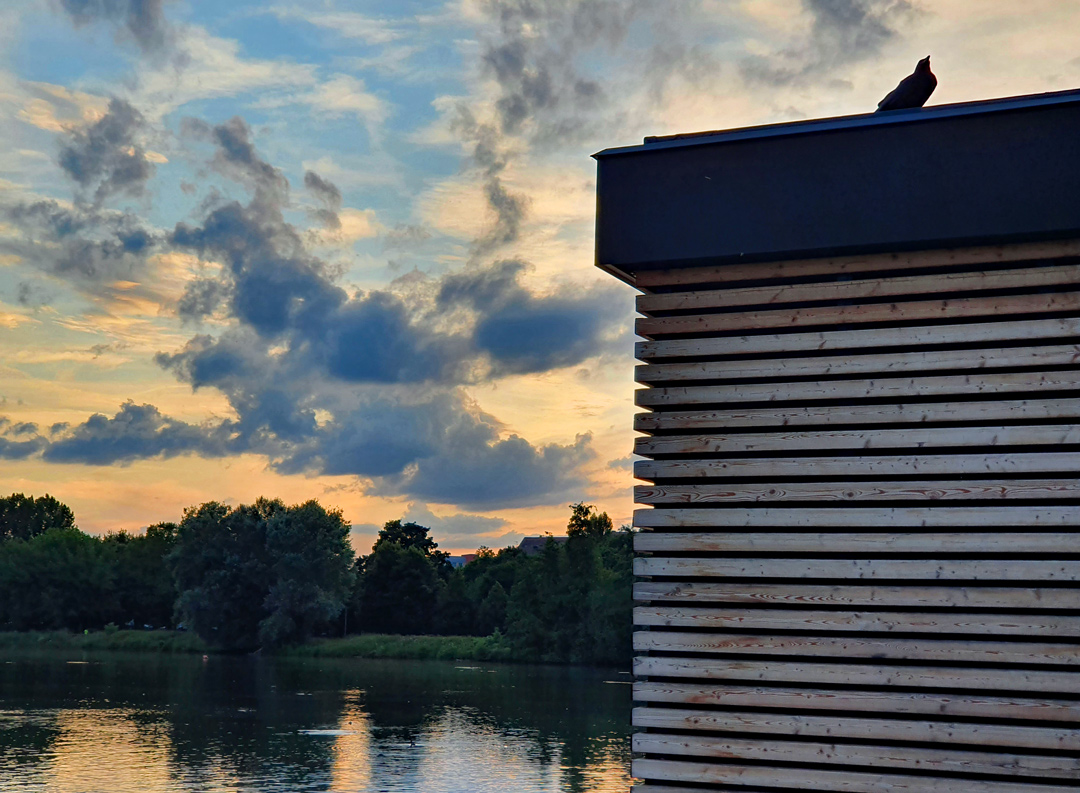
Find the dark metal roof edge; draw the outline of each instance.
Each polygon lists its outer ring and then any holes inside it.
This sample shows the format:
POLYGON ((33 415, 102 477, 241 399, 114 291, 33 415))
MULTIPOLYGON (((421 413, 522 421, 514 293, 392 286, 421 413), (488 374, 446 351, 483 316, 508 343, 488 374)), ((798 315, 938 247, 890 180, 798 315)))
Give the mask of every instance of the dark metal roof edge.
POLYGON ((998 112, 1006 112, 1075 103, 1080 103, 1080 88, 1062 91, 950 104, 914 109, 806 120, 732 129, 671 136, 638 145, 605 149, 592 155, 596 159, 612 156, 657 151, 675 148, 824 132, 845 129, 853 129, 967 116, 998 112))

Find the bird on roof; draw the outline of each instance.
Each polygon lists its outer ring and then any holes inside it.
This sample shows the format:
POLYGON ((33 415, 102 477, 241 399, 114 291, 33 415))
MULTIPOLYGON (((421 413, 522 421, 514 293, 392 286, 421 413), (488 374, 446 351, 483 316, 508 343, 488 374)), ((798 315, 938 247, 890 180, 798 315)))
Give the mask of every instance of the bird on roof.
POLYGON ((922 107, 936 88, 937 84, 937 77, 930 70, 930 55, 918 62, 914 72, 905 78, 886 96, 878 104, 877 111, 887 111, 922 107))

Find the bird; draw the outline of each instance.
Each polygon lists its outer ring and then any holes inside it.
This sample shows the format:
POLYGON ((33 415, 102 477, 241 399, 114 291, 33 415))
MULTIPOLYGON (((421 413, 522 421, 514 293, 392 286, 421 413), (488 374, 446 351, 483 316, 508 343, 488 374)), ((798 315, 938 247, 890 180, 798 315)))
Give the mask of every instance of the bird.
POLYGON ((930 55, 918 62, 913 73, 905 78, 886 96, 878 104, 877 111, 887 111, 922 107, 936 88, 937 84, 937 79, 930 69, 930 55))

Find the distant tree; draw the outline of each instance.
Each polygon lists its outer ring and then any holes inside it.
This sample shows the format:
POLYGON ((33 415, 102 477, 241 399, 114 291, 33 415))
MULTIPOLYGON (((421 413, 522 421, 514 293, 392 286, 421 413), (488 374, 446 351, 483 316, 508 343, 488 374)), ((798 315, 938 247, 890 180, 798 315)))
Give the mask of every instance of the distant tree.
POLYGON ((73 528, 51 528, 27 540, 18 539, 0 543, 0 627, 10 630, 89 629, 103 626, 116 611, 113 583, 114 569, 103 550, 102 541, 73 528))
POLYGON ((186 511, 177 533, 176 546, 168 557, 179 595, 177 603, 178 614, 204 639, 227 650, 249 650, 260 646, 269 648, 300 641, 341 612, 351 588, 353 552, 348 542, 349 527, 339 511, 327 511, 314 501, 288 508, 279 500, 259 499, 253 504, 230 509, 214 501, 186 511))
POLYGON ((404 523, 400 520, 391 520, 384 524, 372 549, 374 552, 381 544, 391 543, 404 548, 417 548, 426 556, 441 564, 449 554, 438 550, 438 545, 430 535, 430 528, 411 522, 404 523))
POLYGON ((371 553, 362 559, 359 595, 359 616, 364 630, 381 633, 424 634, 432 631, 442 582, 435 564, 416 546, 404 546, 391 542, 376 542, 371 553))
POLYGON ((11 539, 19 539, 28 540, 52 528, 73 529, 75 525, 73 512, 70 508, 48 494, 37 498, 14 492, 10 497, 0 498, 0 541, 11 539))
POLYGON ((102 539, 106 552, 110 554, 114 565, 114 583, 118 611, 113 621, 121 625, 165 627, 172 625, 177 592, 173 578, 165 559, 176 545, 178 526, 174 523, 160 523, 148 527, 144 534, 133 534, 122 531, 108 534, 102 539))
POLYGON ((611 533, 613 529, 613 523, 607 513, 596 513, 594 505, 588 505, 580 502, 571 505, 572 514, 568 524, 567 533, 568 537, 587 536, 601 537, 611 533))

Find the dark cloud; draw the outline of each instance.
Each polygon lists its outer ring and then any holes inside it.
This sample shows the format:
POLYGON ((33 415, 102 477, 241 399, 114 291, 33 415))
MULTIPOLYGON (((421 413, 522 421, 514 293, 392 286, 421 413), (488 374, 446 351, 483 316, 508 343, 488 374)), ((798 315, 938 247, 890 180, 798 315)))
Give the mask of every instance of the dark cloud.
POLYGON ((0 459, 17 460, 25 459, 38 453, 45 447, 45 442, 38 432, 38 428, 35 424, 27 422, 20 422, 14 423, 4 417, 0 417, 0 459))
POLYGON ((343 201, 342 195, 338 187, 309 169, 304 176, 304 185, 320 203, 321 207, 315 210, 312 214, 316 220, 329 229, 337 230, 342 226, 338 214, 342 207, 343 201))
POLYGON ((450 435, 441 453, 418 461, 415 467, 393 483, 391 489, 433 502, 450 503, 473 509, 490 509, 511 505, 520 507, 567 500, 573 501, 584 497, 583 483, 578 469, 593 456, 588 436, 580 436, 573 445, 562 446, 553 444, 537 448, 515 434, 497 441, 493 431, 484 444, 476 443, 470 432, 450 435))
POLYGON ((164 0, 58 0, 60 8, 68 15, 76 26, 82 26, 98 21, 104 21, 114 25, 137 44, 144 54, 158 59, 168 53, 175 46, 176 34, 164 14, 164 0))
POLYGON ((84 190, 92 194, 94 203, 99 206, 114 195, 137 196, 143 194, 146 183, 154 173, 154 166, 146 158, 146 152, 138 139, 145 126, 145 120, 139 112, 124 100, 113 98, 105 115, 96 122, 84 128, 72 131, 60 151, 59 163, 64 171, 84 190))
POLYGON ((756 56, 743 62, 742 69, 744 76, 751 81, 781 86, 817 78, 843 66, 877 56, 885 46, 900 35, 900 27, 917 12, 911 0, 802 0, 805 9, 814 21, 805 39, 794 43, 772 56, 756 56))
POLYGON ((44 449, 43 459, 50 462, 106 465, 156 457, 171 457, 183 454, 196 453, 202 456, 222 456, 231 452, 228 440, 228 427, 224 424, 213 427, 197 426, 166 417, 153 405, 138 405, 127 401, 113 418, 98 413, 73 428, 58 424, 53 429, 61 436, 50 440, 44 449))
POLYGON ((494 375, 540 372, 574 365, 608 350, 611 344, 623 341, 618 332, 628 312, 629 297, 616 285, 599 285, 589 288, 564 289, 547 296, 537 296, 526 289, 519 281, 527 266, 518 260, 504 260, 484 269, 448 276, 443 281, 437 300, 442 307, 467 306, 476 312, 473 345, 489 357, 494 375))
POLYGON ((189 282, 185 287, 184 293, 177 304, 177 314, 184 320, 197 322, 216 313, 224 303, 229 300, 231 294, 228 285, 216 278, 199 278, 189 282))
POLYGON ((605 90, 597 78, 588 74, 588 56, 599 51, 611 50, 624 41, 634 20, 650 9, 650 4, 642 0, 594 0, 585 3, 560 0, 488 0, 482 6, 493 23, 491 31, 483 38, 481 60, 488 74, 496 80, 500 91, 496 101, 501 133, 510 134, 525 133, 534 143, 569 142, 590 134, 593 122, 602 119, 610 108, 605 90))
POLYGON ((66 207, 51 199, 0 207, 0 217, 20 229, 21 236, 0 239, 0 250, 16 254, 37 268, 58 277, 77 280, 93 288, 101 283, 122 279, 138 281, 148 256, 152 254, 160 240, 134 214, 108 211, 90 207, 66 207))

